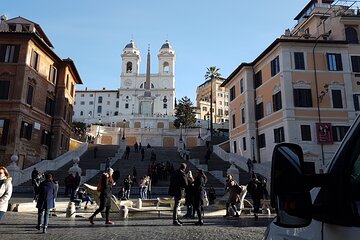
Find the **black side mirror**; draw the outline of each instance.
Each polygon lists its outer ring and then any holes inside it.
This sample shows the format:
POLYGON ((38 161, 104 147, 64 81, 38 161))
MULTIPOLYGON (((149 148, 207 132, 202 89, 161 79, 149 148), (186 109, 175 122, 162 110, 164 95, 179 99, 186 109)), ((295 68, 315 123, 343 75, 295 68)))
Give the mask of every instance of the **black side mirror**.
POLYGON ((271 184, 271 205, 276 209, 277 215, 276 225, 287 227, 302 227, 310 224, 312 217, 311 206, 312 206, 309 188, 304 173, 304 168, 303 153, 301 147, 295 144, 285 143, 281 143, 274 147, 272 161, 271 184))

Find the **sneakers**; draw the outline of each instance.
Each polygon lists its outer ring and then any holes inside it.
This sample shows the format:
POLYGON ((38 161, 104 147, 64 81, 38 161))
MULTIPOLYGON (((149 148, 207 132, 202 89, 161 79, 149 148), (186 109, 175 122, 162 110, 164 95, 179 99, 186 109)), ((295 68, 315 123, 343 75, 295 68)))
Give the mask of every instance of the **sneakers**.
POLYGON ((94 225, 93 218, 94 217, 89 217, 88 219, 90 223, 90 224, 94 225))
POLYGON ((115 223, 109 220, 104 223, 107 225, 113 225, 115 223))
POLYGON ((41 226, 36 226, 36 229, 39 230, 41 229, 41 226))
POLYGON ((237 218, 241 216, 237 213, 238 214, 233 215, 233 217, 237 217, 237 218))

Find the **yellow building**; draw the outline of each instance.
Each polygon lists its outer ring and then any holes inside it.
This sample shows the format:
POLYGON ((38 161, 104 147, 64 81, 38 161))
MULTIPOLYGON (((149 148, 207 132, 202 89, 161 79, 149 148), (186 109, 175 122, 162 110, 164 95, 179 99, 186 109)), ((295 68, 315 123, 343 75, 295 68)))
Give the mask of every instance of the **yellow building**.
POLYGON ((219 86, 224 82, 225 78, 220 78, 218 79, 213 79, 213 82, 211 84, 211 80, 207 80, 207 81, 197 87, 196 94, 196 105, 198 110, 198 114, 197 118, 210 121, 210 117, 211 111, 210 112, 211 94, 212 89, 213 109, 212 113, 213 115, 213 123, 217 123, 220 124, 228 121, 229 109, 229 98, 228 93, 224 87, 219 86))
POLYGON ((347 6, 335 4, 331 1, 311 0, 295 18, 297 25, 291 30, 285 30, 285 34, 278 38, 259 55, 253 62, 240 64, 230 75, 221 86, 229 89, 229 118, 231 151, 259 162, 271 161, 271 157, 274 146, 281 142, 290 142, 298 144, 303 148, 305 161, 315 163, 311 165, 318 171, 324 167, 331 158, 356 116, 359 107, 360 85, 360 46, 358 41, 360 29, 360 13, 356 8, 355 2, 346 2, 347 6))

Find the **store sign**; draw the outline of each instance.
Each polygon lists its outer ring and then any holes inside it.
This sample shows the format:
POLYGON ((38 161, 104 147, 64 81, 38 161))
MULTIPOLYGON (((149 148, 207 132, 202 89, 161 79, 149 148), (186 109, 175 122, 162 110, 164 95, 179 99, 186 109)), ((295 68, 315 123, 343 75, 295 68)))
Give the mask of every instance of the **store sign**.
POLYGON ((316 123, 317 135, 318 143, 321 144, 331 144, 333 143, 332 132, 332 128, 331 123, 316 123))

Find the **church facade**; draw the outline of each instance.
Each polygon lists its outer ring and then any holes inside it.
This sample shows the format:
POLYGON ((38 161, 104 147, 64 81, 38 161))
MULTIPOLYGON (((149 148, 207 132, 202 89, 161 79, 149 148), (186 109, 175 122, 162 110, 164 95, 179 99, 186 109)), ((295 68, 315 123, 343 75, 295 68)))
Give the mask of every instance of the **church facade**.
POLYGON ((140 73, 140 66, 141 62, 140 51, 136 46, 134 41, 130 41, 124 48, 122 53, 121 76, 120 88, 116 90, 108 90, 104 89, 100 90, 77 90, 75 96, 74 121, 85 122, 86 124, 97 123, 101 123, 110 126, 116 126, 120 127, 127 122, 131 127, 146 128, 152 128, 157 126, 148 126, 146 125, 155 125, 150 122, 143 119, 156 118, 169 118, 174 114, 175 98, 175 63, 176 57, 175 52, 169 42, 167 41, 162 45, 157 55, 158 59, 158 73, 150 73, 150 49, 148 49, 146 73, 140 73))

